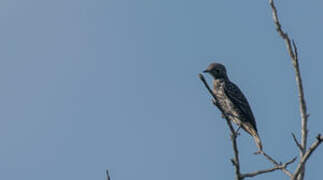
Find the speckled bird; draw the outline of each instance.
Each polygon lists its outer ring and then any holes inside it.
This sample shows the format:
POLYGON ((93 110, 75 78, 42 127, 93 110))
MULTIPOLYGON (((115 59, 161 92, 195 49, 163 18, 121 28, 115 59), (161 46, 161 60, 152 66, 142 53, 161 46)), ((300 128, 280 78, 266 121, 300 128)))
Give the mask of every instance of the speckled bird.
POLYGON ((262 144, 259 136, 257 130, 255 119, 249 104, 246 98, 237 85, 230 81, 227 75, 225 66, 219 63, 211 63, 208 67, 204 72, 210 74, 214 78, 213 83, 213 92, 217 98, 219 102, 218 102, 221 107, 229 118, 233 122, 243 129, 253 137, 259 150, 262 151, 262 144))

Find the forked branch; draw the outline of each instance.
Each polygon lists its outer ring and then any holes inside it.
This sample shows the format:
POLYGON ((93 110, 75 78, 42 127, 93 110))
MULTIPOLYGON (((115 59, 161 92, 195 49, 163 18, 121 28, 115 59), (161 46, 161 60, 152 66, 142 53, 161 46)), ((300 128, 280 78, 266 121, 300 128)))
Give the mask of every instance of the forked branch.
POLYGON ((248 177, 252 177, 263 174, 272 172, 276 170, 282 170, 282 171, 287 168, 288 165, 294 162, 295 162, 296 158, 296 157, 291 160, 285 163, 280 165, 276 165, 275 167, 269 169, 259 170, 254 172, 242 174, 241 177, 244 178, 248 177))
POLYGON ((310 147, 306 152, 300 161, 291 179, 294 180, 296 180, 297 176, 301 173, 301 170, 304 166, 306 162, 311 155, 317 147, 321 144, 323 140, 323 136, 320 134, 318 134, 316 138, 316 140, 310 147))

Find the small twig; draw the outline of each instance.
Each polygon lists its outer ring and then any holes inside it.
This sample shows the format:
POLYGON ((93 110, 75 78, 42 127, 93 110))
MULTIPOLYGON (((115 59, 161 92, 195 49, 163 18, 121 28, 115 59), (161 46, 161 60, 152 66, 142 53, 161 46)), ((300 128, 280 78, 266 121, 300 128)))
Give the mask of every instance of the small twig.
POLYGON ((107 180, 111 180, 109 173, 109 170, 107 168, 106 173, 107 180))
POLYGON ((303 152, 303 149, 301 145, 302 144, 298 144, 300 143, 298 142, 296 137, 294 133, 291 133, 294 141, 297 146, 301 152, 302 150, 303 152))
POLYGON ((241 177, 240 169, 239 154, 236 139, 237 135, 235 131, 229 118, 229 117, 218 103, 219 102, 217 98, 209 86, 204 77, 202 74, 199 74, 199 77, 207 89, 214 99, 213 98, 213 103, 222 113, 222 114, 226 120, 227 123, 231 132, 231 139, 234 152, 234 159, 231 159, 231 161, 235 167, 236 180, 240 180, 244 179, 241 177))
MULTIPOLYGON (((279 163, 266 153, 262 151, 262 155, 263 154, 265 158, 272 162, 275 166, 275 167, 281 167, 281 168, 280 169, 287 175, 291 177, 292 175, 293 174, 289 171, 288 171, 286 167, 282 166, 282 168, 281 165, 281 163, 279 163)), ((293 163, 296 159, 296 157, 295 157, 292 159, 293 160, 291 160, 287 162, 291 162, 287 164, 293 163)))
POLYGON ((291 179, 294 180, 296 179, 299 174, 300 174, 303 167, 308 159, 317 147, 321 144, 323 140, 323 136, 320 135, 322 134, 318 134, 316 138, 317 139, 310 147, 306 152, 300 161, 291 179))
POLYGON ((281 165, 276 166, 272 168, 262 170, 254 171, 256 172, 246 173, 241 175, 242 178, 251 177, 252 177, 263 174, 271 172, 278 170, 286 169, 289 164, 293 163, 296 159, 296 157, 291 160, 281 165))

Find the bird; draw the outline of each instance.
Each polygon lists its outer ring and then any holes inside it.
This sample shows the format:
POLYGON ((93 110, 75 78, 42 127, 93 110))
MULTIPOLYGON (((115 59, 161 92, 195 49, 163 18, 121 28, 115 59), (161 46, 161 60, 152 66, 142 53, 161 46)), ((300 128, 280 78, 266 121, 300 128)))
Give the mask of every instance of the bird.
POLYGON ((224 65, 220 63, 212 63, 202 72, 210 74, 213 78, 213 90, 212 90, 218 101, 218 104, 224 112, 227 117, 239 127, 237 131, 241 128, 243 129, 252 136, 259 150, 258 152, 261 152, 263 148, 261 140, 258 134, 256 123, 253 113, 249 104, 246 98, 242 92, 237 85, 230 81, 228 77, 226 69, 224 65))

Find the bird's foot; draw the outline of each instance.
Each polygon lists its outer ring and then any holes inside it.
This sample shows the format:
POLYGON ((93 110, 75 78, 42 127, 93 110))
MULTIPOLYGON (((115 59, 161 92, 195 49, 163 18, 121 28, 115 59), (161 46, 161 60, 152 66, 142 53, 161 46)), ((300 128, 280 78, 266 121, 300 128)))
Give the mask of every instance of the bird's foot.
POLYGON ((237 136, 240 135, 239 131, 241 127, 241 125, 240 125, 235 132, 235 133, 237 136))

